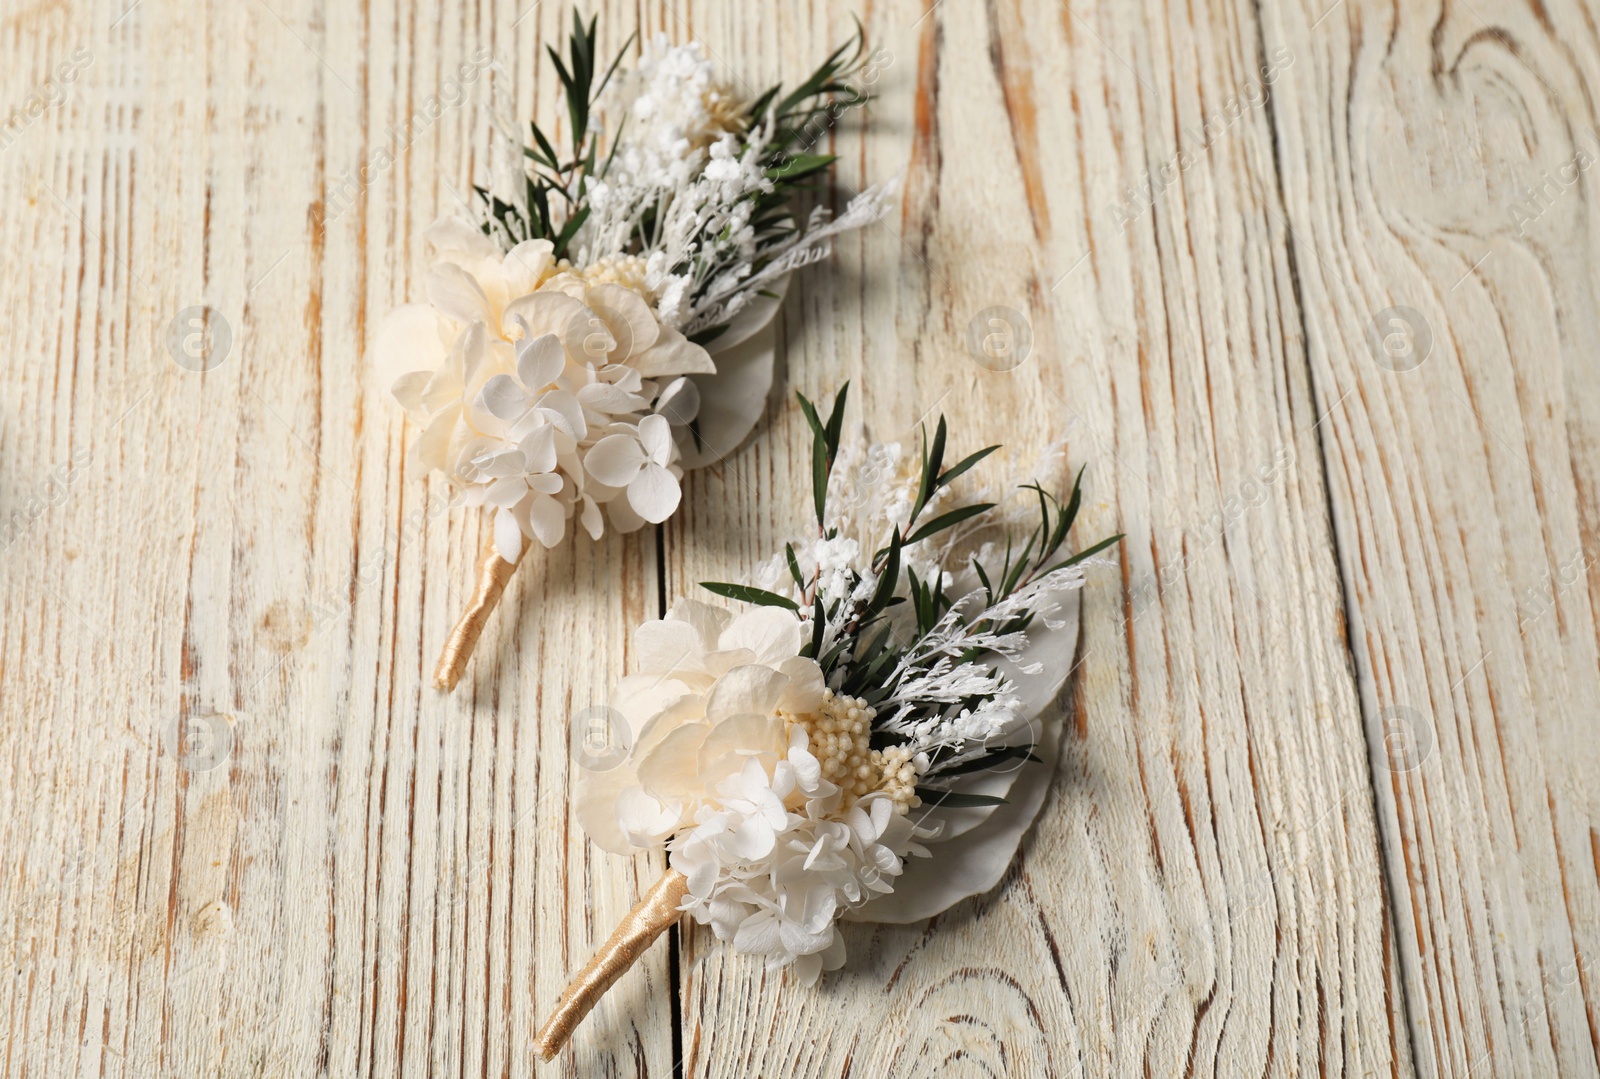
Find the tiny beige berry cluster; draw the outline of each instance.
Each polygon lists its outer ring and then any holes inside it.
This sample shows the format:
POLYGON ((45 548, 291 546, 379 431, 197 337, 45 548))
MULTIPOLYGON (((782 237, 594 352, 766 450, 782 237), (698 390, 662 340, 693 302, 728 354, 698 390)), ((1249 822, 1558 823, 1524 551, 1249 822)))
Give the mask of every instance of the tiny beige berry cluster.
POLYGON ((725 86, 718 86, 707 90, 702 96, 702 103, 708 120, 707 129, 691 141, 696 149, 703 149, 723 133, 740 133, 747 127, 744 112, 744 103, 725 86))
POLYGON ((542 287, 553 278, 565 274, 571 274, 590 287, 602 284, 615 284, 631 290, 650 302, 654 302, 655 296, 645 285, 647 263, 643 257, 633 254, 618 254, 606 256, 581 268, 575 267, 569 259, 562 258, 541 275, 538 285, 542 287))
POLYGON ((840 809, 848 809, 863 797, 878 790, 887 794, 902 815, 921 804, 915 792, 917 777, 910 746, 893 746, 880 750, 870 747, 871 726, 877 712, 860 699, 826 690, 821 708, 817 712, 797 715, 783 713, 787 726, 800 725, 808 734, 811 753, 819 760, 823 778, 841 789, 840 809))
POLYGON ((606 256, 577 271, 588 285, 611 284, 620 285, 650 300, 651 294, 645 285, 646 273, 646 259, 636 254, 619 254, 606 256))

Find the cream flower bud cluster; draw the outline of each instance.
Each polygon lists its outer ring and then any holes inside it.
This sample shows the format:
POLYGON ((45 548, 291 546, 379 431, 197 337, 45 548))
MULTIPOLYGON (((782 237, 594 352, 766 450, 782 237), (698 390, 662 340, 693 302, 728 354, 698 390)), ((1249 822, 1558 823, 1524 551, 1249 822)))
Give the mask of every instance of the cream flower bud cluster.
POLYGON ((746 129, 745 103, 727 84, 719 83, 706 90, 702 95, 701 102, 706 115, 707 127, 697 148, 708 146, 722 133, 738 133, 746 129))
POLYGON ((783 714, 787 730, 797 726, 806 731, 810 751, 820 764, 822 778, 840 788, 840 811, 847 810, 863 797, 880 790, 892 800, 898 813, 903 815, 921 804, 915 790, 918 774, 912 758, 914 751, 910 746, 895 746, 880 750, 870 747, 871 727, 877 712, 861 699, 827 690, 818 711, 799 715, 783 714))
POLYGON ((638 294, 651 304, 658 298, 646 284, 646 260, 641 256, 629 254, 616 254, 603 257, 581 268, 574 267, 567 259, 561 260, 558 269, 562 272, 570 272, 581 278, 587 285, 614 284, 626 288, 638 294))

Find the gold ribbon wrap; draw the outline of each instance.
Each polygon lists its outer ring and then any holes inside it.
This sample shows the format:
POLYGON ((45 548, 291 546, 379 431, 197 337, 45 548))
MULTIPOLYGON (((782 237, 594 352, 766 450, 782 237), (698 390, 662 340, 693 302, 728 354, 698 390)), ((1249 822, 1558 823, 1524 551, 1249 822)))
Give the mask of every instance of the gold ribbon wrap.
POLYGON ((562 994, 555 1010, 536 1036, 534 1045, 542 1060, 551 1061, 570 1038, 576 1027, 614 983, 631 967, 650 945, 680 917, 679 907, 688 889, 687 879, 681 872, 669 868, 632 909, 580 973, 574 977, 562 994))
MULTIPOLYGON (((434 687, 444 690, 453 690, 463 674, 489 617, 493 612, 521 559, 520 553, 517 561, 508 562, 501 558, 491 538, 479 559, 476 587, 467 607, 454 627, 441 653, 434 675, 434 687)), ((521 551, 527 552, 526 541, 521 551)))

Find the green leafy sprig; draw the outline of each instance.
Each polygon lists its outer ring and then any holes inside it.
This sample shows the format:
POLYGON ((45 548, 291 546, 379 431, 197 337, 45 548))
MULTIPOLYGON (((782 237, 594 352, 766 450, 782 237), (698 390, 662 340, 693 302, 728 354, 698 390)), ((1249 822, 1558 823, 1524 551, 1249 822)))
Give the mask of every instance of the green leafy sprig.
POLYGON ((594 84, 598 15, 586 24, 575 9, 565 59, 551 45, 545 48, 556 69, 569 126, 569 149, 565 158, 536 122, 529 122, 533 143, 524 147, 523 154, 530 163, 525 171, 526 216, 520 207, 500 199, 483 187, 474 188, 486 210, 485 232, 497 237, 506 248, 527 240, 546 239, 552 242, 554 258, 562 258, 590 212, 586 204, 588 177, 604 174, 602 168, 597 174, 598 134, 590 129, 591 111, 635 38, 631 33, 605 70, 598 84, 594 84), (564 213, 556 213, 558 199, 565 204, 564 213))

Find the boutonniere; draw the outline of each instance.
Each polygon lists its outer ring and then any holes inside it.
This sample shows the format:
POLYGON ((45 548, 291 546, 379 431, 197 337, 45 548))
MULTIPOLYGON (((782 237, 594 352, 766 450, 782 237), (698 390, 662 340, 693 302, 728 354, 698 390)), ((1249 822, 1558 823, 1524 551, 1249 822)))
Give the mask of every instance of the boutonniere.
POLYGON ((476 191, 477 217, 446 217, 425 235, 434 260, 425 280, 426 302, 402 305, 387 315, 373 342, 379 376, 418 427, 411 460, 448 478, 458 502, 493 514, 493 539, 481 556, 475 593, 446 644, 434 677, 438 688, 453 688, 506 584, 531 543, 553 548, 577 526, 593 538, 664 521, 678 508, 683 470, 719 459, 745 439, 764 407, 773 376, 772 320, 793 270, 828 254, 832 237, 881 217, 891 193, 887 186, 867 189, 836 218, 820 208, 799 217, 793 199, 834 161, 810 148, 844 110, 867 99, 855 82, 868 62, 860 32, 791 92, 777 86, 750 100, 719 79, 699 46, 650 42, 633 69, 621 65, 630 40, 607 65, 596 53, 596 23, 575 16, 565 56, 549 50, 562 88, 564 133, 530 125, 531 143, 505 131, 496 138, 494 176, 476 191))
POLYGON ((839 919, 903 923, 928 917, 996 885, 1042 803, 1053 770, 1060 725, 1051 709, 1071 669, 1077 638, 1077 596, 1095 556, 1120 535, 1068 554, 1067 539, 1081 505, 1081 470, 1064 504, 1040 481, 1027 483, 1002 502, 954 500, 993 445, 947 464, 945 420, 915 453, 893 445, 840 455, 844 390, 827 417, 800 397, 813 437, 814 534, 787 545, 745 583, 704 583, 709 592, 752 605, 742 613, 681 599, 662 620, 643 624, 634 638, 639 670, 616 685, 608 708, 615 751, 583 759, 575 815, 597 846, 620 854, 665 851, 669 868, 568 988, 535 1043, 547 1060, 561 1048, 584 1015, 657 936, 684 915, 711 927, 717 938, 811 982, 845 960, 839 919))

